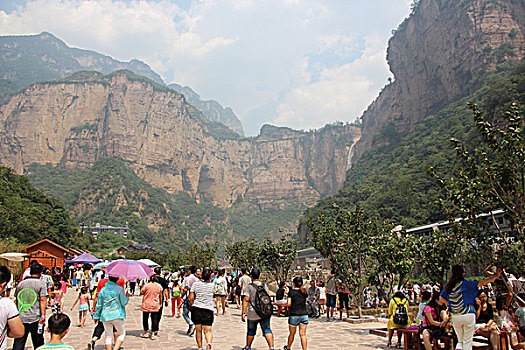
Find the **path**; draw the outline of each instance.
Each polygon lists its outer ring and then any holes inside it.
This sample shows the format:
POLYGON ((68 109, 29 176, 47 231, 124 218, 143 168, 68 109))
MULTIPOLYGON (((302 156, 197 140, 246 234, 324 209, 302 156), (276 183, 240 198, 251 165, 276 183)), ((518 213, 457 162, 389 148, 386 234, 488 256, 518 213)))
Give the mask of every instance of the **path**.
MULTIPOLYGON (((308 327, 308 348, 313 350, 320 349, 385 349, 386 338, 368 334, 368 329, 384 326, 380 323, 351 324, 343 321, 328 322, 324 319, 312 319, 308 327)), ((126 321, 127 335, 124 344, 126 350, 130 349, 190 350, 197 349, 194 337, 190 337, 186 335, 187 326, 183 318, 169 318, 168 310, 164 307, 164 315, 161 322, 159 336, 156 340, 144 339, 139 337, 142 331, 142 316, 140 310, 141 297, 133 296, 127 307, 127 317, 126 321)), ((226 350, 240 350, 244 346, 246 329, 246 324, 241 321, 239 309, 229 307, 226 315, 216 316, 213 328, 213 349, 226 350)), ((65 297, 65 312, 72 318, 72 326, 70 332, 64 339, 66 343, 71 345, 77 350, 85 350, 91 337, 94 325, 90 317, 86 322, 86 327, 82 328, 76 327, 78 316, 77 312, 70 310, 76 296, 74 289, 69 289, 65 297)), ((271 325, 275 338, 276 349, 281 349, 286 343, 288 334, 287 317, 272 317, 271 325)), ((252 348, 260 350, 268 349, 259 329, 252 348)), ((293 349, 300 349, 300 341, 297 333, 293 349)), ((103 341, 98 341, 95 350, 104 350, 103 341)), ((29 338, 25 349, 32 349, 29 338)), ((12 345, 11 338, 8 343, 8 350, 12 345)))

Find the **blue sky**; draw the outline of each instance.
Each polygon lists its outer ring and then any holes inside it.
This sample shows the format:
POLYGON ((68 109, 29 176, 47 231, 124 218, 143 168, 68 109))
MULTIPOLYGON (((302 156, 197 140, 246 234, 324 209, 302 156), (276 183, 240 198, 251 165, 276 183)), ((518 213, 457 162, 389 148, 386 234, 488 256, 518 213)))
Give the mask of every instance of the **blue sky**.
POLYGON ((150 1, 73 0, 0 0, 0 31, 1 35, 34 34, 48 30, 71 46, 98 51, 124 61, 136 58, 148 63, 166 82, 190 86, 205 99, 215 99, 225 106, 230 106, 242 121, 247 135, 256 135, 263 123, 308 130, 321 127, 330 122, 339 121, 355 121, 372 101, 391 75, 386 64, 386 46, 391 33, 408 14, 411 0, 163 0, 150 1))

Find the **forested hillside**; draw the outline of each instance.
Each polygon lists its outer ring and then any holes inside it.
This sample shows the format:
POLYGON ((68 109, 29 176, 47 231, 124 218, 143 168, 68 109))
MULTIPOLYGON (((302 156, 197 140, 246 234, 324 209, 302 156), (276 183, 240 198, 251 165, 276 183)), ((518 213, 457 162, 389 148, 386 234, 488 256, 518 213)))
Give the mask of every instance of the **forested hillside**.
POLYGON ((81 237, 78 237, 79 231, 70 217, 69 213, 60 202, 53 198, 46 196, 39 190, 33 187, 25 176, 19 176, 10 169, 0 165, 0 239, 15 238, 16 242, 24 245, 33 243, 44 238, 48 238, 60 244, 71 246, 82 246, 84 241, 81 237))
POLYGON ((373 143, 383 145, 365 153, 361 159, 348 171, 345 186, 337 195, 325 198, 315 207, 306 211, 299 229, 300 237, 304 243, 308 232, 304 224, 309 218, 316 217, 320 211, 330 211, 334 203, 344 208, 352 208, 359 202, 367 212, 377 213, 382 217, 407 228, 430 223, 446 218, 435 201, 439 191, 431 177, 427 175, 427 167, 434 167, 442 174, 451 173, 457 161, 449 140, 453 137, 473 145, 478 143, 480 139, 474 125, 467 102, 471 101, 477 103, 490 120, 495 113, 503 113, 513 100, 525 105, 525 61, 513 66, 506 64, 498 67, 497 71, 487 74, 484 79, 485 83, 475 94, 453 102, 435 114, 427 116, 423 122, 411 131, 403 134, 396 132, 392 125, 385 126, 376 137, 373 143))
POLYGON ((100 158, 88 169, 71 169, 34 164, 29 167, 28 176, 31 182, 47 194, 61 200, 79 225, 82 221, 87 225, 98 223, 115 226, 128 225, 131 229, 131 234, 127 237, 138 242, 151 245, 162 251, 178 251, 189 248, 193 244, 206 242, 223 244, 249 237, 263 238, 268 235, 276 235, 275 228, 285 226, 301 213, 301 208, 282 210, 266 210, 256 214, 236 213, 232 210, 219 208, 204 200, 198 203, 188 195, 182 192, 171 194, 162 189, 153 187, 139 177, 127 166, 125 161, 111 158, 100 158))

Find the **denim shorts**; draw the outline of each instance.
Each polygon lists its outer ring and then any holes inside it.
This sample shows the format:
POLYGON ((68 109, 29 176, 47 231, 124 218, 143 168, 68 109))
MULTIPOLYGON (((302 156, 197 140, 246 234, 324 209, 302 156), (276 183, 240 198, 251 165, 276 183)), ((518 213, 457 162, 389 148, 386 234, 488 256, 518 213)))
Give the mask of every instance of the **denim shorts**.
POLYGON ((327 294, 326 306, 328 307, 335 308, 336 306, 336 295, 327 294))
POLYGON ((270 318, 266 319, 268 320, 247 320, 247 336, 255 336, 256 334, 257 328, 257 324, 260 324, 263 335, 269 334, 273 333, 270 327, 270 318))
POLYGON ((301 316, 289 316, 288 323, 290 325, 295 327, 301 324, 307 325, 309 322, 308 315, 303 315, 301 316))

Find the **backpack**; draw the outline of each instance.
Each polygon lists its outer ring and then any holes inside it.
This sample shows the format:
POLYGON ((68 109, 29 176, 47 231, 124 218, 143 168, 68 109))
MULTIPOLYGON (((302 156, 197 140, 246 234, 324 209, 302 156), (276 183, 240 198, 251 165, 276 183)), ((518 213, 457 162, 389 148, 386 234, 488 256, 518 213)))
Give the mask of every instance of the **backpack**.
POLYGON ((397 325, 407 325, 408 323, 408 316, 406 306, 406 302, 404 303, 398 304, 395 299, 394 297, 393 299, 394 303, 396 304, 396 308, 394 314, 393 322, 397 325))
POLYGON ((273 305, 270 297, 264 286, 265 285, 257 285, 252 283, 250 284, 255 290, 255 294, 252 301, 251 297, 249 303, 253 308, 256 313, 260 318, 264 320, 270 318, 273 312, 273 305))

